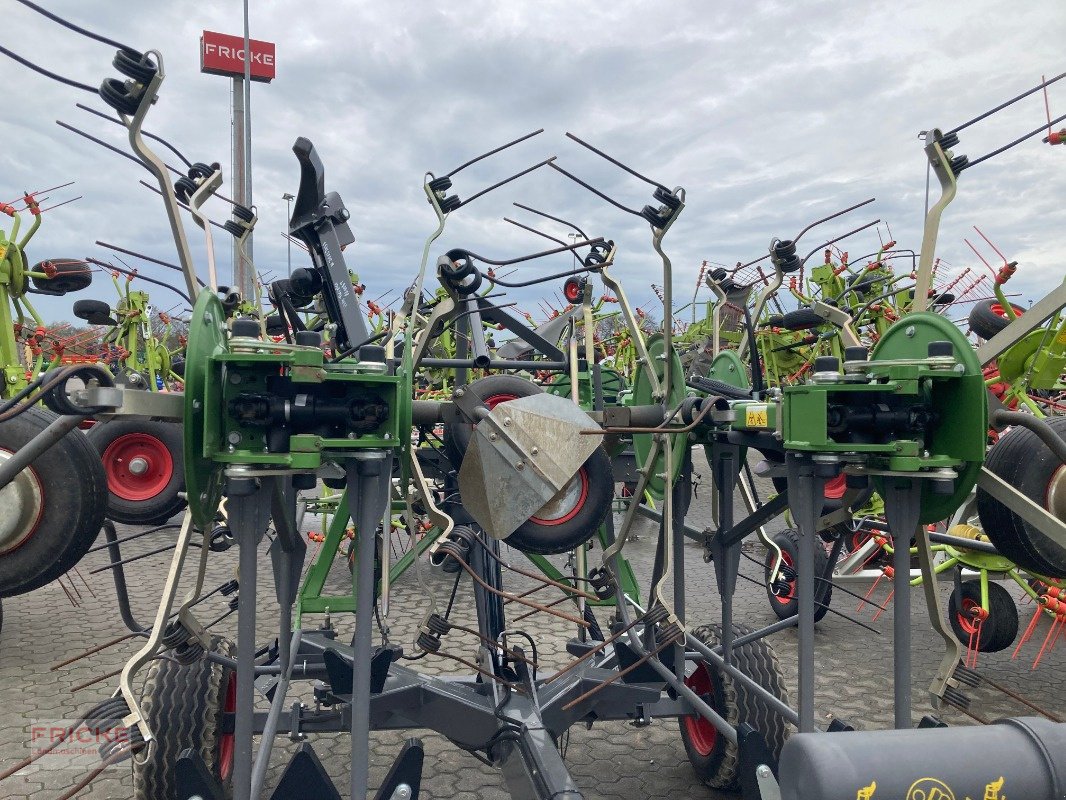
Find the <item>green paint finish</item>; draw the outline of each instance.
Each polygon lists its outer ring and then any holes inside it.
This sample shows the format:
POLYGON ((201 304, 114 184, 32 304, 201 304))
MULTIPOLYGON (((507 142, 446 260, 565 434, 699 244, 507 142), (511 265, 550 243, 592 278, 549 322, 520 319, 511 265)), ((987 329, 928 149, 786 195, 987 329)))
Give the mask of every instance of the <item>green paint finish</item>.
MULTIPOLYGON (((652 383, 643 364, 639 364, 634 379, 631 404, 635 406, 661 403, 669 410, 677 407, 687 395, 684 373, 679 357, 674 350, 670 368, 671 384, 664 397, 656 397, 653 392, 652 383)), ((647 349, 656 373, 661 382, 664 370, 664 339, 659 333, 647 339, 647 349)), ((658 500, 663 499, 664 481, 661 474, 666 471, 665 456, 661 454, 655 465, 647 486, 652 495, 658 500)), ((637 466, 644 464, 653 447, 653 434, 634 434, 632 438, 637 466)), ((679 473, 686 454, 686 437, 682 434, 672 436, 673 465, 670 473, 676 477, 679 473)))

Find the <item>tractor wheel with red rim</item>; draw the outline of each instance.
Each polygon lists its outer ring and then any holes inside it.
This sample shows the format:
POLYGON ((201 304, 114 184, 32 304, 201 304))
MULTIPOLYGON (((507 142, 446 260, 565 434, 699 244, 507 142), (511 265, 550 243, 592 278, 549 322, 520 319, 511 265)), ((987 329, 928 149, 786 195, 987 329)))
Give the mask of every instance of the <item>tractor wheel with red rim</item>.
POLYGON ((148 420, 115 420, 95 426, 85 434, 99 452, 106 475, 109 494, 108 517, 116 522, 139 525, 152 525, 164 523, 185 507, 186 503, 178 494, 184 490, 184 468, 182 434, 180 426, 176 423, 148 420))
POLYGON ((976 637, 976 649, 980 652, 997 652, 1010 648, 1018 634, 1019 620, 1016 603, 1010 593, 997 583, 988 583, 989 604, 987 617, 981 622, 981 589, 979 580, 969 580, 961 584, 961 592, 952 591, 948 604, 948 619, 954 634, 964 646, 968 646, 980 624, 979 633, 976 637))
MULTIPOLYGON (((780 620, 797 615, 799 608, 797 591, 797 568, 800 540, 799 531, 792 529, 785 529, 772 536, 772 540, 781 550, 782 563, 775 581, 770 580, 776 560, 776 554, 772 549, 768 550, 765 561, 764 580, 771 607, 780 620)), ((814 567, 816 579, 815 586, 816 594, 815 621, 821 620, 827 613, 832 597, 832 585, 817 580, 825 571, 828 561, 828 556, 820 539, 816 539, 814 545, 814 567)))
MULTIPOLYGON (((191 749, 198 754, 209 771, 222 787, 225 796, 231 795, 234 746, 232 724, 225 724, 225 718, 236 711, 237 691, 235 671, 201 657, 191 664, 183 665, 169 659, 157 659, 149 670, 141 702, 145 720, 156 738, 143 761, 136 757, 133 767, 135 800, 156 800, 178 797, 174 766, 184 750, 191 749)), ((211 647, 214 652, 234 659, 237 646, 222 637, 212 637, 211 647)))
MULTIPOLYGON (((735 729, 746 723, 762 735, 776 762, 789 733, 787 722, 755 692, 711 663, 696 661, 685 683, 735 729)), ((680 732, 690 762, 701 782, 713 789, 731 791, 739 788, 739 749, 709 722, 696 714, 679 717, 680 732)), ((787 705, 788 695, 777 657, 771 645, 764 639, 756 639, 733 649, 733 666, 787 705)), ((722 627, 716 623, 695 629, 692 635, 713 649, 721 643, 722 627)), ((748 627, 734 623, 734 636, 738 637, 753 632, 748 627)))
MULTIPOLYGON (((1006 310, 997 299, 980 300, 972 306, 968 319, 970 329, 976 336, 986 340, 991 339, 1012 321, 1006 310)), ((1024 313, 1024 309, 1016 305, 1010 304, 1016 316, 1020 316, 1024 313)))
MULTIPOLYGON (((97 454, 80 431, 73 431, 62 438, 0 490, 0 597, 22 594, 51 582, 77 563, 95 540, 103 523, 106 506, 106 480, 97 454)), ((56 420, 56 415, 49 410, 33 407, 0 423, 0 462, 5 461, 56 420)))

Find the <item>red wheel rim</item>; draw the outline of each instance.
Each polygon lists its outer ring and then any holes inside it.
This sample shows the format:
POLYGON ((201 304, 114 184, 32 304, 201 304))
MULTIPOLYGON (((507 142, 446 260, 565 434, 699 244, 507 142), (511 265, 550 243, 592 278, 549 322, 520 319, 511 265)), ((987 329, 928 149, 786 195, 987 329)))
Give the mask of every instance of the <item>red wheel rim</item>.
POLYGON ((110 443, 102 455, 109 491, 116 496, 126 501, 143 501, 154 497, 164 490, 172 479, 174 470, 173 459, 167 446, 157 437, 144 433, 128 433, 120 436, 110 443))
POLYGON ((484 402, 486 406, 490 411, 500 404, 506 402, 518 399, 517 395, 505 393, 492 395, 484 399, 484 402))
POLYGON ((824 486, 824 498, 832 500, 838 500, 842 498, 845 493, 847 488, 846 483, 846 476, 842 473, 834 478, 827 480, 824 486))
MULTIPOLYGON (((224 782, 228 780, 232 772, 234 752, 234 733, 224 733, 219 736, 217 759, 217 769, 220 779, 224 782)), ((235 673, 230 672, 228 679, 223 707, 224 713, 235 713, 237 702, 235 673)))
POLYGON ((574 279, 568 279, 564 286, 564 295, 569 303, 576 303, 581 299, 582 289, 580 282, 574 279))
POLYGON ((969 635, 974 634, 977 629, 976 618, 972 612, 975 609, 980 608, 980 603, 971 598, 963 598, 961 610, 957 612, 957 620, 961 629, 969 635))
MULTIPOLYGON (((483 400, 485 407, 490 411, 500 404, 506 402, 518 399, 517 395, 506 393, 499 394, 491 395, 483 400)), ((475 427, 473 423, 468 426, 471 430, 475 427)))
MULTIPOLYGON (((783 605, 788 605, 795 599, 795 580, 787 581, 789 589, 788 593, 783 596, 773 592, 774 599, 779 603, 783 605)), ((788 552, 782 549, 781 556, 782 566, 792 568, 793 562, 788 552)))
POLYGON ((869 537, 864 530, 859 530, 852 534, 850 549, 853 552, 857 550, 865 544, 869 537))
MULTIPOLYGON (((718 732, 714 726, 698 714, 682 716, 682 724, 686 735, 691 745, 701 757, 708 757, 714 750, 717 742, 718 732)), ((708 668, 703 664, 699 664, 694 672, 685 679, 685 684, 700 696, 705 698, 713 693, 713 682, 708 668)))
MULTIPOLYGON (((588 495, 588 491, 589 483, 586 469, 582 467, 578 474, 580 478, 581 482, 579 497, 570 510, 560 516, 552 518, 544 518, 533 516, 529 519, 539 525, 553 526, 562 524, 570 520, 580 512, 584 505, 588 495)), ((571 484, 569 482, 560 492, 566 492, 571 484)))
MULTIPOLYGON (((990 311, 997 316, 1008 320, 1012 319, 1003 306, 999 303, 992 303, 989 307, 990 311)), ((1014 307, 1013 310, 1016 316, 1020 316, 1023 314, 1023 310, 1014 307)))

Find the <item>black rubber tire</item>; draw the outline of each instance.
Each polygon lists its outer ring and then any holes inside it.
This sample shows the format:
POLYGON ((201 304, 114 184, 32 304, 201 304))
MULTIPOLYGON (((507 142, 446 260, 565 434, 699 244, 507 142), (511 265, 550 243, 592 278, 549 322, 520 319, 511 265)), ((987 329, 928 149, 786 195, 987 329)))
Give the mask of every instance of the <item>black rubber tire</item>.
MULTIPOLYGON (((989 614, 982 624, 977 644, 977 650, 984 653, 997 652, 1007 649, 1013 644, 1017 636, 1019 624, 1018 610, 1014 599, 1008 591, 998 584, 990 582, 988 586, 989 590, 989 614)), ((973 603, 980 605, 981 597, 980 581, 975 579, 966 581, 961 584, 961 599, 955 590, 949 595, 948 610, 948 620, 954 634, 964 646, 970 643, 970 632, 964 628, 961 619, 967 606, 973 603)))
POLYGON ((508 545, 526 553, 553 555, 569 551, 588 541, 596 532, 611 509, 614 492, 614 479, 610 458, 602 447, 597 447, 572 480, 560 493, 566 492, 573 481, 581 480, 586 482, 585 498, 574 514, 564 521, 551 524, 539 523, 535 514, 504 540, 508 545))
MULTIPOLYGON (((1024 569, 1047 577, 1066 578, 1066 550, 983 490, 977 489, 977 508, 982 528, 999 552, 1024 569)), ((1047 494, 1051 479, 1058 471, 1066 468, 1045 444, 1030 430, 1018 427, 1003 435, 989 451, 986 461, 987 468, 1039 505, 1047 508, 1047 494)), ((1066 438, 1066 417, 1057 417, 1046 420, 1059 437, 1066 438)), ((1066 473, 1059 472, 1060 479, 1066 479, 1066 473)))
MULTIPOLYGON (((1009 324, 1011 320, 994 310, 995 307, 1001 307, 1000 303, 995 298, 978 301, 972 306, 968 318, 968 323, 971 331, 980 338, 987 340, 992 338, 1009 324)), ((1012 303, 1011 305, 1016 314, 1020 315, 1024 313, 1024 309, 1012 303)))
MULTIPOLYGON (((696 662, 696 670, 685 680, 731 725, 748 724, 762 734, 776 762, 789 735, 789 728, 784 719, 756 694, 732 677, 712 664, 696 662), (695 684, 699 669, 710 679, 711 690, 704 694, 695 684)), ((693 715, 678 718, 681 736, 690 762, 701 782, 713 789, 731 791, 739 788, 739 748, 720 735, 713 736, 713 745, 702 752, 692 734, 698 718, 693 715)), ((733 649, 733 663, 735 667, 787 704, 788 694, 776 654, 767 640, 757 639, 733 649)), ((712 624, 695 629, 692 634, 711 648, 721 644, 722 625, 712 624)), ((752 631, 746 625, 734 624, 734 635, 739 637, 752 631)))
MULTIPOLYGON (((543 393, 542 387, 528 380, 509 375, 490 375, 476 380, 464 387, 464 392, 473 392, 491 407, 497 398, 515 399, 543 393)), ((452 423, 444 426, 443 443, 456 468, 460 465, 473 433, 474 424, 466 423, 452 423)))
POLYGON ((779 327, 792 331, 810 330, 830 324, 810 308, 800 308, 795 310, 785 313, 781 319, 779 327))
MULTIPOLYGON (((164 800, 177 797, 174 768, 182 751, 189 748, 196 750, 213 776, 222 784, 226 797, 232 793, 232 774, 222 775, 219 771, 219 734, 222 726, 227 696, 233 689, 234 671, 202 658, 187 666, 170 660, 156 660, 149 670, 141 702, 145 720, 156 739, 145 760, 133 759, 134 800, 164 800)), ((212 651, 231 657, 236 655, 236 647, 231 641, 212 636, 212 651)))
POLYGON ((44 278, 32 277, 31 281, 34 287, 45 292, 57 292, 61 294, 82 290, 89 287, 92 281, 92 273, 90 265, 82 259, 57 258, 38 263, 31 270, 36 271, 43 271, 43 265, 48 262, 55 266, 56 272, 55 276, 51 278, 44 278))
MULTIPOLYGON (((41 508, 34 522, 28 525, 20 545, 0 554, 0 597, 18 595, 43 586, 63 574, 77 563, 96 539, 104 520, 107 499, 106 480, 99 457, 80 431, 74 430, 42 454, 29 467, 41 495, 41 508)), ((34 407, 0 424, 0 451, 13 452, 22 447, 57 418, 53 412, 34 407)), ((0 503, 8 510, 14 507, 15 485, 9 485, 0 491, 0 503)))
POLYGON ((111 307, 107 302, 91 299, 80 299, 74 302, 72 309, 74 316, 91 324, 116 324, 111 317, 111 307))
POLYGON ((121 437, 136 434, 142 434, 155 439, 168 451, 171 459, 171 471, 166 484, 156 493, 144 499, 128 499, 115 494, 118 463, 104 464, 105 473, 108 477, 108 495, 107 514, 110 519, 120 523, 138 525, 155 525, 164 523, 186 507, 187 503, 178 493, 184 491, 183 437, 180 424, 154 420, 125 420, 117 418, 105 423, 98 423, 86 432, 86 436, 98 453, 98 458, 103 459, 109 447, 121 437))
MULTIPOLYGON (((770 606, 780 620, 797 615, 799 608, 795 577, 787 581, 790 585, 788 594, 783 597, 777 595, 769 582, 776 555, 771 549, 767 551, 764 568, 764 581, 770 606)), ((781 571, 790 570, 795 571, 795 566, 798 562, 800 539, 799 531, 795 529, 785 529, 773 535, 772 540, 781 550, 786 560, 781 571)), ((827 614, 832 598, 832 585, 816 580, 816 605, 814 618, 817 623, 827 614)), ((828 556, 819 538, 814 546, 814 567, 816 579, 824 574, 828 561, 828 556)))

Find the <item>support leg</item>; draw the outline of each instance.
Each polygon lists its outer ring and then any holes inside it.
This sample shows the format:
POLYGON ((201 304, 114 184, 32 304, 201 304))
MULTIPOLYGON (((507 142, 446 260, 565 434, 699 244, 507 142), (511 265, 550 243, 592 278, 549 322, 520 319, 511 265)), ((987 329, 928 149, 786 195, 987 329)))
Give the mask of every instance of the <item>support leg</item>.
POLYGON ((727 663, 732 663, 733 616, 732 604, 739 570, 740 542, 728 542, 734 522, 733 506, 734 492, 739 475, 740 450, 738 446, 715 442, 711 445, 712 451, 711 460, 716 491, 719 498, 719 523, 717 533, 710 545, 722 606, 722 638, 723 656, 727 663))
MULTIPOLYGON (((894 726, 898 729, 911 728, 911 607, 910 584, 910 540, 913 534, 921 537, 922 532, 918 531, 920 510, 921 485, 918 479, 889 477, 885 480, 884 495, 886 520, 893 538, 894 555, 893 562, 893 588, 894 712, 894 726)), ((929 584, 935 586, 935 580, 929 584)))
POLYGON ((391 479, 391 457, 385 451, 369 450, 355 454, 346 464, 349 512, 356 527, 357 565, 353 571, 354 591, 356 598, 356 628, 353 644, 354 653, 351 728, 351 800, 366 800, 369 782, 369 754, 371 657, 375 594, 374 568, 377 527, 389 498, 391 479))
POLYGON ((824 478, 815 475, 813 463, 791 453, 787 457, 788 480, 790 507, 799 532, 799 549, 797 561, 798 627, 799 729, 801 733, 814 731, 814 622, 815 600, 814 551, 818 538, 815 530, 824 502, 824 478))
POLYGON ((239 548, 240 601, 238 606, 237 663, 236 676, 237 710, 234 733, 233 786, 234 800, 251 800, 252 742, 254 724, 257 574, 258 546, 265 532, 269 517, 269 497, 265 497, 257 479, 247 478, 230 478, 227 483, 229 523, 239 548))

